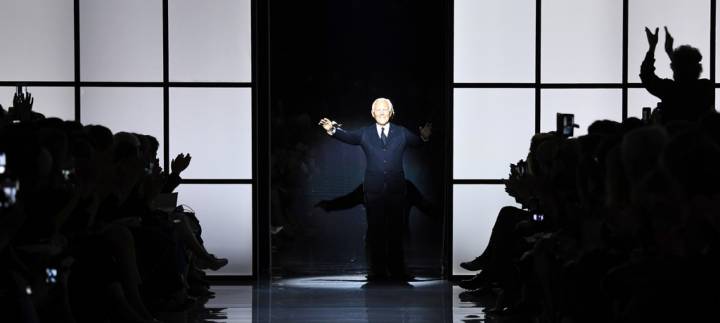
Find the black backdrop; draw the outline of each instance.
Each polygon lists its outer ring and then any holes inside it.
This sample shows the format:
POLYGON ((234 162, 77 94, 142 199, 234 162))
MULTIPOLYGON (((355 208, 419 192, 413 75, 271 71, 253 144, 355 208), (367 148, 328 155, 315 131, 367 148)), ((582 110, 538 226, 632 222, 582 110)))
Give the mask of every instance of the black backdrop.
MULTIPOLYGON (((271 220, 274 227, 284 227, 273 238, 272 275, 301 275, 361 273, 365 265, 363 236, 365 229, 364 211, 360 205, 350 210, 328 213, 313 207, 316 202, 348 193, 361 183, 365 162, 360 148, 342 144, 327 137, 317 123, 320 118, 327 117, 342 123, 347 130, 371 124, 370 105, 376 97, 388 97, 397 109, 394 121, 414 131, 427 120, 434 123, 432 142, 421 150, 409 150, 404 158, 407 177, 441 210, 445 161, 443 145, 445 133, 441 126, 448 115, 443 106, 443 93, 445 12, 442 1, 380 0, 306 1, 278 0, 270 2, 269 44, 271 127, 271 220)), ((410 234, 406 251, 409 265, 418 274, 439 274, 443 259, 443 223, 439 212, 434 218, 413 210, 410 221, 410 234)))

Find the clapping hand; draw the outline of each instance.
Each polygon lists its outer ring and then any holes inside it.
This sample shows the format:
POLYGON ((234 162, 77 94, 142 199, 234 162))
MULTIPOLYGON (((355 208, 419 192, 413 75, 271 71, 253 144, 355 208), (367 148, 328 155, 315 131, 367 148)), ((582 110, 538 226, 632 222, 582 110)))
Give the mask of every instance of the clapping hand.
POLYGON ((668 56, 672 59, 673 47, 674 43, 674 39, 669 32, 666 26, 664 27, 666 35, 665 42, 665 50, 668 56))
POLYGON ((176 158, 171 161, 171 170, 173 174, 180 175, 180 173, 186 169, 189 165, 192 157, 188 154, 184 154, 180 153, 182 154, 178 154, 176 158))
POLYGON ((424 125, 426 126, 421 126, 419 127, 420 133, 421 138, 426 141, 430 139, 429 138, 432 133, 432 123, 430 122, 428 122, 424 125))
POLYGON ((648 41, 648 43, 651 49, 655 48, 658 42, 658 38, 659 28, 656 28, 654 34, 649 28, 645 27, 645 30, 648 41))

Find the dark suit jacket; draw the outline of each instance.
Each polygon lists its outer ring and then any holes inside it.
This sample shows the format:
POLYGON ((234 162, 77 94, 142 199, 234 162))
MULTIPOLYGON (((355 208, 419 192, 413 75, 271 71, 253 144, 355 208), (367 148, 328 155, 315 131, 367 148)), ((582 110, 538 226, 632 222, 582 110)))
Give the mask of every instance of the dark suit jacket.
POLYGON ((373 193, 398 194, 404 194, 406 189, 403 167, 403 154, 407 146, 416 147, 421 145, 422 141, 418 136, 399 125, 391 123, 387 145, 383 145, 376 128, 375 124, 353 131, 348 131, 338 128, 332 137, 351 145, 360 145, 366 156, 367 164, 364 179, 364 192, 366 196, 373 193))

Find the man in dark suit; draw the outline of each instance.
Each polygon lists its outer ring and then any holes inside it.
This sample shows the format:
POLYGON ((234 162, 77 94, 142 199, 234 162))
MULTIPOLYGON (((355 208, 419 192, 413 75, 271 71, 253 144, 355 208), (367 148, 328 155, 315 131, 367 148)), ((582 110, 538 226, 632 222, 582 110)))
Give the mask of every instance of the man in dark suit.
POLYGON ((348 144, 361 146, 365 154, 367 163, 363 184, 363 188, 368 224, 366 239, 369 253, 368 258, 369 271, 367 280, 407 280, 411 278, 406 271, 402 244, 403 238, 405 197, 407 193, 403 168, 403 154, 407 146, 416 147, 429 140, 432 127, 430 123, 420 128, 420 137, 401 126, 389 122, 394 112, 391 101, 382 97, 373 101, 371 114, 375 120, 375 124, 355 131, 346 131, 340 128, 337 123, 326 118, 321 119, 319 123, 330 136, 348 144))

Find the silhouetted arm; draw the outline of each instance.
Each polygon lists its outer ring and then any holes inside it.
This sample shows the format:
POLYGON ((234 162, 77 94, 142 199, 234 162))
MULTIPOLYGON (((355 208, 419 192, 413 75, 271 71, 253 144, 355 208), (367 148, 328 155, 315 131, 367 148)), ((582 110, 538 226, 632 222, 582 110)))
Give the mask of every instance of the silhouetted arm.
POLYGON ((316 206, 320 207, 327 212, 332 211, 343 210, 352 208, 358 205, 363 203, 363 188, 362 184, 361 184, 351 192, 345 195, 336 198, 331 200, 323 200, 316 204, 316 206))
POLYGON ((431 202, 425 198, 415 185, 410 180, 406 180, 407 193, 407 197, 409 205, 418 208, 421 212, 430 217, 434 217, 436 215, 433 206, 431 202))
POLYGON ((654 67, 655 60, 654 55, 658 40, 658 31, 657 27, 654 34, 647 28, 645 28, 646 33, 648 38, 649 48, 641 65, 640 75, 643 85, 648 91, 648 92, 661 99, 663 99, 663 95, 667 92, 668 87, 672 81, 666 79, 662 79, 657 76, 655 72, 655 65, 654 67))

